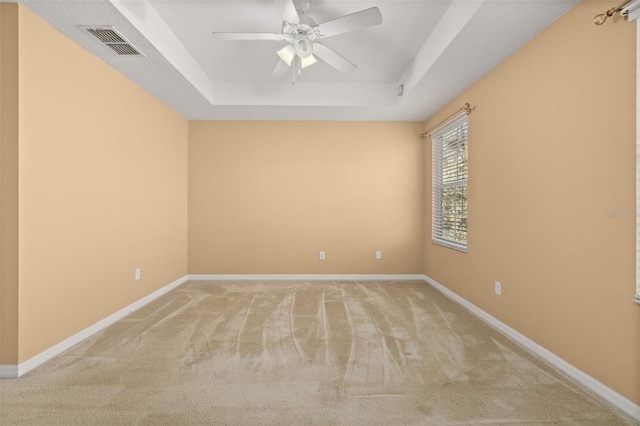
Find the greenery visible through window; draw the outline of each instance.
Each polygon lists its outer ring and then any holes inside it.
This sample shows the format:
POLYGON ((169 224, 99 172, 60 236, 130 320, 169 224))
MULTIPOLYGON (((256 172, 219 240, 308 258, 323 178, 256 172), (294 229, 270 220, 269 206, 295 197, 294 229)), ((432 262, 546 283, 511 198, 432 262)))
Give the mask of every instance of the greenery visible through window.
POLYGON ((433 153, 432 200, 432 242, 466 252, 467 244, 467 211, 468 154, 467 140, 468 134, 467 115, 464 114, 453 119, 435 131, 431 133, 433 153))

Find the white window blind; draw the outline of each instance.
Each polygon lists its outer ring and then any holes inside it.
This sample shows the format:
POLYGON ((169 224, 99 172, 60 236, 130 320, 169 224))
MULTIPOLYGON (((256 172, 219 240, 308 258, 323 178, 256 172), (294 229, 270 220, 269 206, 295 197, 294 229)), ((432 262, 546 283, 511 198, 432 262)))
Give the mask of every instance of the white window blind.
POLYGON ((467 193, 468 171, 468 135, 467 114, 463 113, 455 117, 431 133, 433 155, 432 198, 432 242, 442 245, 458 250, 467 252, 467 193))

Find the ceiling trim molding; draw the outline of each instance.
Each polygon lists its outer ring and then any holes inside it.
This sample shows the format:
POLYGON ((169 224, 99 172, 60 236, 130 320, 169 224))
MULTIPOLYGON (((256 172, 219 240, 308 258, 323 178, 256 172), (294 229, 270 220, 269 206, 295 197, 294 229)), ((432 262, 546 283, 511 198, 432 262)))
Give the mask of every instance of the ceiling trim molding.
POLYGON ((109 0, 112 5, 157 49, 173 67, 185 77, 190 84, 212 104, 214 104, 214 95, 213 84, 207 74, 150 3, 146 0, 129 1, 117 0, 109 0))
POLYGON ((337 106, 360 107, 392 107, 396 105, 394 101, 395 87, 394 83, 359 84, 298 83, 294 86, 286 82, 277 83, 261 82, 254 83, 227 83, 214 85, 216 96, 215 105, 260 106, 288 106, 293 103, 297 106, 337 106))
MULTIPOLYGON (((404 94, 411 92, 419 82, 427 73, 480 8, 483 4, 484 0, 471 1, 463 0, 453 0, 450 5, 409 66, 398 83, 398 86, 403 84, 404 94)), ((398 96, 398 103, 403 99, 398 96)))

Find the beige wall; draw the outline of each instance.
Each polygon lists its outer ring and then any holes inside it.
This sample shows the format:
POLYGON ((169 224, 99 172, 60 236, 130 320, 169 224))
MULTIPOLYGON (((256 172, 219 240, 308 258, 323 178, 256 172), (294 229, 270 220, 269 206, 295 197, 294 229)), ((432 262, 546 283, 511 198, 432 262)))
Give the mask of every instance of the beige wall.
POLYGON ((417 137, 422 123, 262 122, 197 122, 189 122, 189 273, 194 274, 309 274, 331 273, 358 274, 394 273, 421 273, 423 174, 423 142, 417 137), (382 250, 383 260, 375 260, 375 250, 382 250), (326 261, 319 260, 319 251, 326 251, 326 261))
POLYGON ((430 201, 431 151, 426 149, 425 235, 424 273, 634 402, 640 404, 640 306, 633 303, 635 276, 635 217, 607 217, 606 210, 635 211, 635 24, 609 21, 600 28, 592 23, 593 16, 613 6, 617 2, 582 2, 478 82, 425 124, 427 129, 467 102, 476 107, 469 119, 469 220, 468 253, 464 254, 430 243, 431 221, 430 201), (494 295, 495 280, 502 282, 502 296, 494 295))
POLYGON ((24 361, 187 273, 187 149, 188 128, 186 120, 126 78, 52 28, 25 8, 19 7, 19 363, 24 361), (134 281, 134 268, 141 268, 142 280, 134 281))
POLYGON ((18 246, 18 85, 18 4, 0 3, 0 10, 0 208, 0 365, 16 365, 18 357, 18 246))
POLYGON ((635 218, 605 216, 605 210, 634 210, 635 114, 635 24, 614 21, 597 28, 590 19, 613 4, 596 2, 578 5, 426 123, 427 128, 469 101, 476 107, 470 118, 470 172, 469 253, 463 254, 422 241, 430 230, 430 149, 415 136, 424 127, 418 123, 188 122, 20 6, 2 4, 2 57, 0 85, 2 92, 1 256, 2 328, 0 364, 22 362, 185 274, 316 273, 425 273, 636 403, 640 403, 640 309, 633 303, 635 218), (9 97, 6 86, 17 79, 19 92, 9 97), (492 294, 495 279, 503 283, 503 296, 492 294), (134 282, 134 268, 142 269, 142 280, 134 282), (19 234, 13 238, 10 232, 19 221, 19 234), (382 250, 383 260, 375 261, 374 251, 382 250), (328 255, 324 262, 317 258, 321 249, 328 255), (11 272, 11 265, 19 265, 19 277, 11 272))

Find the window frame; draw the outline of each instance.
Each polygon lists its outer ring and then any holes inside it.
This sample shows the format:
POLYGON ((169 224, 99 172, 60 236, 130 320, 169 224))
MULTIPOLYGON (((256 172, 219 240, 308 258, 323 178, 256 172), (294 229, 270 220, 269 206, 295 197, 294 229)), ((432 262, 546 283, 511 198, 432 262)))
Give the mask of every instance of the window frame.
POLYGON ((432 143, 432 243, 466 253, 468 244, 468 130, 468 116, 467 112, 462 112, 429 133, 432 143), (448 188, 461 188, 466 193, 464 211, 458 214, 454 201, 454 209, 449 213, 455 217, 455 228, 462 229, 461 222, 464 221, 464 241, 444 235, 444 208, 442 198, 442 192, 448 188), (443 169, 443 163, 445 159, 452 160, 452 153, 443 154, 444 137, 454 131, 463 132, 464 138, 455 140, 455 144, 464 144, 466 160, 464 169, 463 178, 458 178, 461 161, 459 156, 453 162, 453 166, 456 170, 456 178, 452 179, 451 173, 446 175, 449 181, 445 182, 445 173, 443 169))

